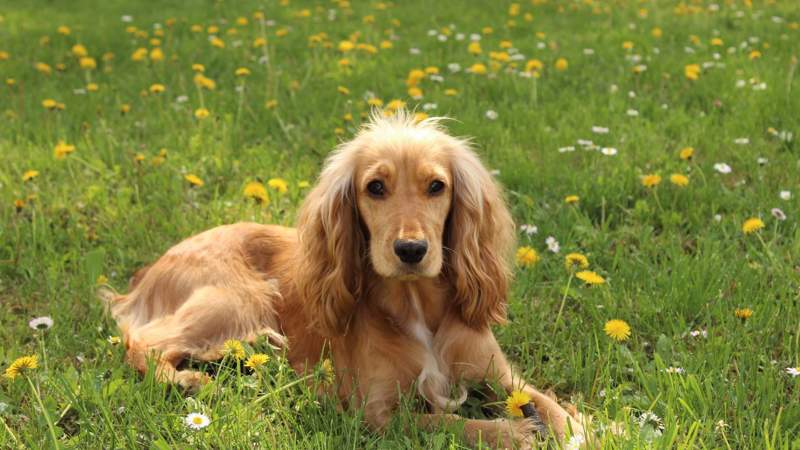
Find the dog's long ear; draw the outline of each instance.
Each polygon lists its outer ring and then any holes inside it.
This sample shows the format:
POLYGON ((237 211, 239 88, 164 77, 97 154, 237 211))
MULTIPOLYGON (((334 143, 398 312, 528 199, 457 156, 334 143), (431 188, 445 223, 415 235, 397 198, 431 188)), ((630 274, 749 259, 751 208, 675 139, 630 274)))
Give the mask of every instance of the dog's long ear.
POLYGON ((455 300, 459 306, 463 320, 473 328, 482 328, 494 323, 504 323, 506 316, 506 303, 507 291, 511 276, 510 259, 514 244, 515 228, 500 187, 465 142, 459 140, 451 159, 453 178, 453 200, 445 237, 445 247, 448 254, 446 273, 455 292, 455 300))
POLYGON ((297 227, 299 236, 300 254, 296 277, 297 287, 312 326, 322 335, 330 337, 345 333, 356 302, 360 295, 365 239, 360 228, 353 184, 354 170, 354 158, 348 144, 344 144, 327 160, 317 184, 307 197, 301 208, 297 227))

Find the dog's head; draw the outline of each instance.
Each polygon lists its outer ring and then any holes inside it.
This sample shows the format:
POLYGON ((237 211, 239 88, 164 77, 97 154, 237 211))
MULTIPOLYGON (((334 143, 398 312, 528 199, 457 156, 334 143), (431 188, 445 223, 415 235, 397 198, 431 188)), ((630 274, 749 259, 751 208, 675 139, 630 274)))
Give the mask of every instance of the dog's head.
POLYGON ((463 320, 472 326, 479 327, 504 320, 506 291, 510 275, 507 258, 513 244, 513 224, 498 186, 465 141, 448 135, 439 124, 440 119, 427 119, 417 123, 405 112, 389 118, 375 115, 354 139, 339 146, 327 160, 318 182, 303 205, 298 225, 302 258, 298 286, 322 334, 333 335, 344 332, 355 302, 361 295, 365 277, 369 272, 381 277, 403 280, 443 277, 452 285, 453 301, 459 304, 463 320))

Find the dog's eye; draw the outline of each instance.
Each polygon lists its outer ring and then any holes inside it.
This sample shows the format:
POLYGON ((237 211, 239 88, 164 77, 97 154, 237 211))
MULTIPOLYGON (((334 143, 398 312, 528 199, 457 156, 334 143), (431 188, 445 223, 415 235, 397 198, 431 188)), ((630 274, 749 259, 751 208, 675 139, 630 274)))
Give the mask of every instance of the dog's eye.
POLYGON ((428 193, 434 195, 432 194, 437 194, 444 190, 445 185, 442 181, 438 180, 434 180, 430 185, 428 189, 428 193))
POLYGON ((367 185, 367 189, 370 194, 376 197, 382 197, 385 193, 385 188, 383 182, 376 180, 371 182, 367 185))

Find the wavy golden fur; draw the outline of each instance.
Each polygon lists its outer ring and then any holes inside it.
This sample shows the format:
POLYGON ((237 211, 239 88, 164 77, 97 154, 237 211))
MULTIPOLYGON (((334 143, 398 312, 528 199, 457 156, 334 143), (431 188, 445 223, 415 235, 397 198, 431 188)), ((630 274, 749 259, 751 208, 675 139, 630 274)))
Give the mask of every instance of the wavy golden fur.
POLYGON ((300 373, 315 365, 328 350, 336 372, 336 393, 344 403, 354 401, 365 410, 365 421, 377 431, 386 425, 399 401, 400 392, 417 392, 427 401, 430 411, 415 418, 421 426, 432 428, 463 419, 465 438, 508 447, 532 441, 532 424, 524 419, 472 420, 451 414, 466 399, 465 383, 493 379, 510 391, 520 389, 531 397, 542 419, 557 436, 563 436, 568 427, 581 434, 581 420, 568 414, 556 401, 525 383, 512 371, 489 326, 505 322, 506 295, 511 276, 510 258, 514 243, 514 227, 500 188, 466 141, 447 135, 438 118, 416 122, 402 111, 390 119, 377 115, 352 140, 339 146, 327 160, 318 181, 301 208, 296 229, 250 223, 229 224, 206 231, 177 244, 152 265, 140 270, 132 279, 129 294, 110 298, 110 308, 123 333, 129 362, 141 372, 147 371, 147 357, 155 357, 158 378, 193 388, 207 381, 205 374, 176 368, 186 358, 210 360, 219 359, 225 339, 252 339, 266 334, 274 345, 285 349, 290 363, 300 373))

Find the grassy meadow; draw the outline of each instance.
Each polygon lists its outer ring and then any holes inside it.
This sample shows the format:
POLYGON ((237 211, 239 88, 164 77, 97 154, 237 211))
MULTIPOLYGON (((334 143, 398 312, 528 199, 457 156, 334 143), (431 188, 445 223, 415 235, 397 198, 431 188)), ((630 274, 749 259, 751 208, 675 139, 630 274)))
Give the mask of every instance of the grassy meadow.
MULTIPOLYGON (((216 380, 192 396, 137 374, 125 364, 118 331, 94 295, 99 284, 124 292, 131 274, 181 239, 211 226, 243 220, 293 225, 298 206, 331 148, 352 136, 373 107, 390 114, 405 106, 421 117, 445 115, 452 134, 472 136, 478 152, 503 184, 520 230, 516 280, 510 293, 509 324, 494 330, 505 350, 532 384, 552 390, 590 415, 604 448, 800 449, 800 90, 798 70, 800 4, 793 0, 725 0, 437 1, 88 1, 0 1, 0 345, 0 448, 465 448, 454 429, 428 433, 406 425, 415 401, 408 399, 385 434, 370 433, 357 411, 340 411, 332 401, 316 397, 304 379, 292 372, 281 355, 258 343, 245 354, 266 353, 270 360, 253 370, 232 356, 213 368, 216 380), (211 421, 197 430, 185 423, 188 413, 201 413, 211 421)), ((504 415, 504 404, 475 397, 461 408, 465 416, 504 415)), ((326 378, 322 369, 308 377, 326 378)))

